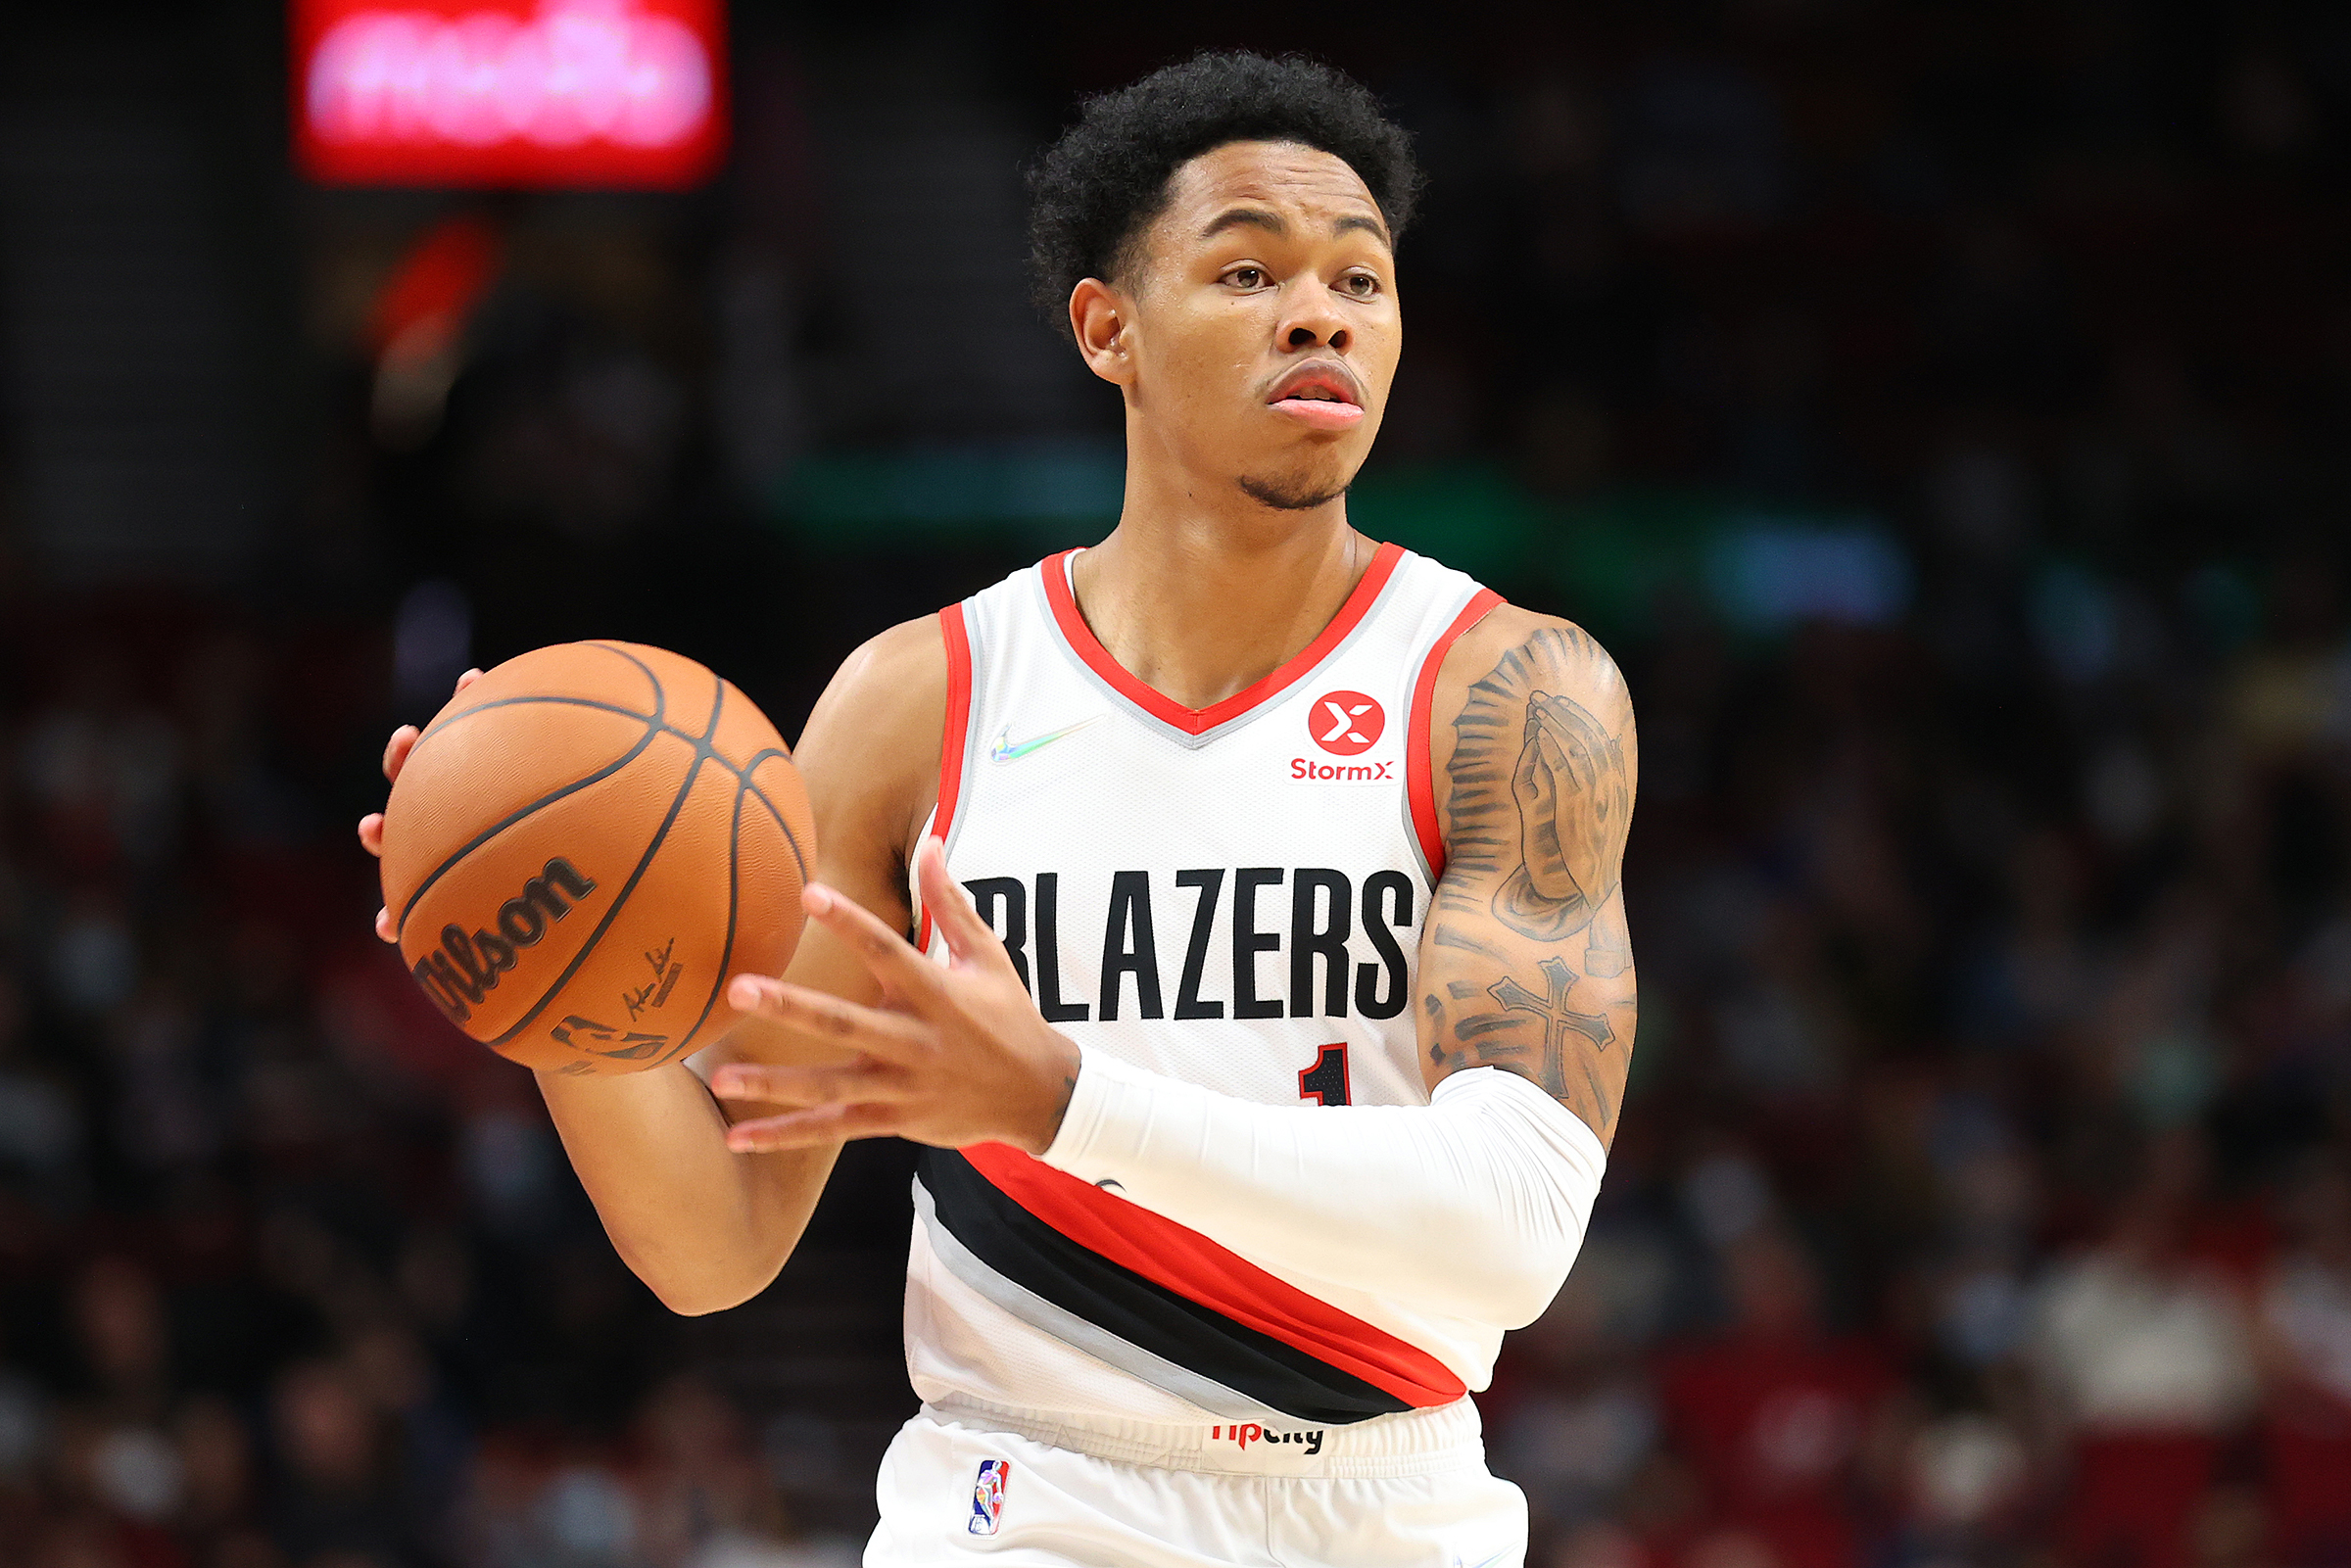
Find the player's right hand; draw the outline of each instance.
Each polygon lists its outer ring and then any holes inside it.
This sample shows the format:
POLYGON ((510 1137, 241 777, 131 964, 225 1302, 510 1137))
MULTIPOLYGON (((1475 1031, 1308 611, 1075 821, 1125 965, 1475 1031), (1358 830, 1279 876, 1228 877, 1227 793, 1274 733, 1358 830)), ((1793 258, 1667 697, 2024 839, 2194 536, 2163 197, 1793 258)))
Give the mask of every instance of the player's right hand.
POLYGON ((712 1073, 709 1089, 722 1100, 784 1109, 780 1115, 755 1115, 729 1127, 726 1146, 742 1155, 825 1146, 852 1138, 891 1135, 944 1149, 999 1141, 1040 1156, 1054 1141, 1081 1069, 1079 1047, 1045 1022, 1001 941, 946 869, 940 840, 925 836, 915 852, 917 885, 951 957, 944 967, 918 951, 898 931, 837 890, 812 882, 801 894, 807 916, 864 960, 881 986, 880 1005, 868 1007, 808 985, 756 974, 739 974, 730 983, 728 999, 740 1011, 768 1018, 796 1032, 821 1058, 791 1063, 729 1063, 712 1073))
MULTIPOLYGON (((383 756, 382 769, 388 782, 396 782, 422 732, 415 725, 402 725, 389 737, 383 756)), ((384 814, 377 812, 364 815, 358 824, 358 835, 362 848, 369 854, 381 858, 384 814)), ((375 931, 384 942, 397 942, 397 931, 388 908, 379 908, 374 924, 375 931)), ((485 673, 477 667, 466 671, 457 678, 453 694, 462 691, 485 673)))

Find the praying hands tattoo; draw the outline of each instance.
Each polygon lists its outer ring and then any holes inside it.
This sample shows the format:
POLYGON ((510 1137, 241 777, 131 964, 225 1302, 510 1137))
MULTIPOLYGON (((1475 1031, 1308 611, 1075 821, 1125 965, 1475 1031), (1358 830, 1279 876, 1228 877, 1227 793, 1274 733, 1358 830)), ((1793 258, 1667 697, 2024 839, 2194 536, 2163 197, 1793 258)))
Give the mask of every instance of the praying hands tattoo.
POLYGON ((1448 866, 1433 911, 1431 974, 1421 1003, 1431 1034, 1430 1061, 1442 1070, 1495 1065, 1528 1077, 1580 1113, 1604 1138, 1611 1133, 1621 1098, 1635 1012, 1634 979, 1619 881, 1635 788, 1630 709, 1615 666, 1594 641, 1571 625, 1541 626, 1471 686, 1454 725, 1455 744, 1448 770, 1448 866))

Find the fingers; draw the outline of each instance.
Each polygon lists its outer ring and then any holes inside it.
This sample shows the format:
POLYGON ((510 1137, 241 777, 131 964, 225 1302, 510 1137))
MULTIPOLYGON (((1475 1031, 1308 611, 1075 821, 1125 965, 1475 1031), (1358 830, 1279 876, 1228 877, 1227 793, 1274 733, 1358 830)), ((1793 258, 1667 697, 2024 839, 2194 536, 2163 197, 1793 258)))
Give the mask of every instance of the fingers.
MULTIPOLYGON (((389 737, 382 758, 382 771, 387 781, 396 783, 422 733, 413 724, 397 727, 389 737)), ((381 858, 384 818, 382 813, 371 813, 362 817, 358 826, 358 835, 363 851, 381 858)), ((389 944, 397 941, 397 932, 388 910, 379 908, 374 925, 378 936, 389 944)), ((474 667, 457 677, 455 689, 460 692, 482 677, 483 671, 474 667)))
POLYGON ((991 968, 1008 974, 1014 973, 1011 960, 992 928, 982 921, 966 889, 947 872, 943 846, 936 838, 926 836, 916 850, 917 878, 924 909, 930 913, 935 927, 944 936, 957 968, 991 968))
POLYGON ((902 1061, 932 1051, 936 1036, 921 1020, 864 1006, 816 990, 760 975, 738 975, 729 988, 729 1002, 741 1012, 755 1014, 846 1049, 867 1052, 889 1061, 902 1061))
MULTIPOLYGON (((364 852, 381 858, 383 818, 382 813, 371 813, 361 819, 358 826, 358 835, 364 852)), ((374 921, 374 928, 379 937, 388 943, 397 942, 397 932, 388 909, 380 907, 374 921)))
POLYGON ((722 1100, 809 1108, 814 1106, 905 1101, 913 1092, 906 1073, 890 1065, 868 1058, 834 1067, 764 1064, 730 1064, 712 1075, 711 1092, 722 1100))
POLYGON ((382 770, 388 781, 395 782, 420 736, 420 731, 414 725, 403 725, 394 731, 388 740, 382 761, 382 770))
POLYGON ((726 1140, 731 1151, 744 1154, 765 1153, 835 1145, 850 1139, 889 1135, 899 1128, 894 1108, 879 1105, 823 1106, 779 1117, 736 1123, 728 1129, 726 1140))
MULTIPOLYGON (((420 736, 420 732, 415 725, 402 725, 391 734, 383 756, 382 769, 388 781, 395 782, 420 736)), ((470 668, 456 678, 453 694, 461 692, 483 677, 484 672, 478 668, 470 668)))
POLYGON ((809 917, 819 922, 860 955, 888 991, 912 1003, 937 996, 943 975, 936 966, 924 958, 896 931, 852 900, 822 883, 811 883, 803 889, 802 904, 809 917))

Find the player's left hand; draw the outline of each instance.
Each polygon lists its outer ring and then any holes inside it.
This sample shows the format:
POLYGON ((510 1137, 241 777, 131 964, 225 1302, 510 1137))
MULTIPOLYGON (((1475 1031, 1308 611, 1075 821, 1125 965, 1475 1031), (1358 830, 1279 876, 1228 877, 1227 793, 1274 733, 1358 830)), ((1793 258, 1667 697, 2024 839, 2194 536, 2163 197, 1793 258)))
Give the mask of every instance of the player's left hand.
POLYGON ((1004 947, 946 870, 936 840, 926 838, 917 849, 917 878, 925 907, 949 945, 950 965, 940 968, 866 910, 831 887, 812 882, 802 894, 806 914, 863 958, 882 986, 882 1005, 873 1008, 768 976, 738 975, 728 997, 739 1011, 757 1014, 837 1050, 838 1060, 814 1064, 727 1064, 712 1074, 711 1089, 719 1098, 797 1107, 785 1115, 736 1122, 726 1136, 736 1152, 758 1153, 833 1144, 848 1138, 893 1135, 940 1148, 998 1141, 1040 1155, 1056 1135, 1080 1068, 1078 1047, 1043 1021, 1004 947))

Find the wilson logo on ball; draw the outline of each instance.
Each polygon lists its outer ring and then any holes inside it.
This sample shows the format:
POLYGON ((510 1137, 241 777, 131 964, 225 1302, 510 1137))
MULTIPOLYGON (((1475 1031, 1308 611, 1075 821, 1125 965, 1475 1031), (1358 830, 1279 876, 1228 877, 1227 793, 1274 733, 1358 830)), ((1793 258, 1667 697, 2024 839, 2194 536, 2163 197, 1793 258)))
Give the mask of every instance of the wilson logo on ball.
POLYGON ((1318 698, 1311 705, 1308 715, 1309 734, 1318 745, 1327 753, 1342 756, 1358 755, 1376 743, 1384 732, 1385 715, 1378 701, 1361 692, 1336 689, 1318 698))
POLYGON ((529 879, 518 895, 501 906, 495 923, 497 931, 480 927, 470 934, 454 923, 443 927, 441 947, 418 961, 411 972, 416 981, 454 1022, 463 1023, 504 973, 516 967, 517 949, 535 945, 545 937, 550 922, 565 919, 574 900, 584 898, 599 885, 560 857, 549 860, 540 876, 529 879))

